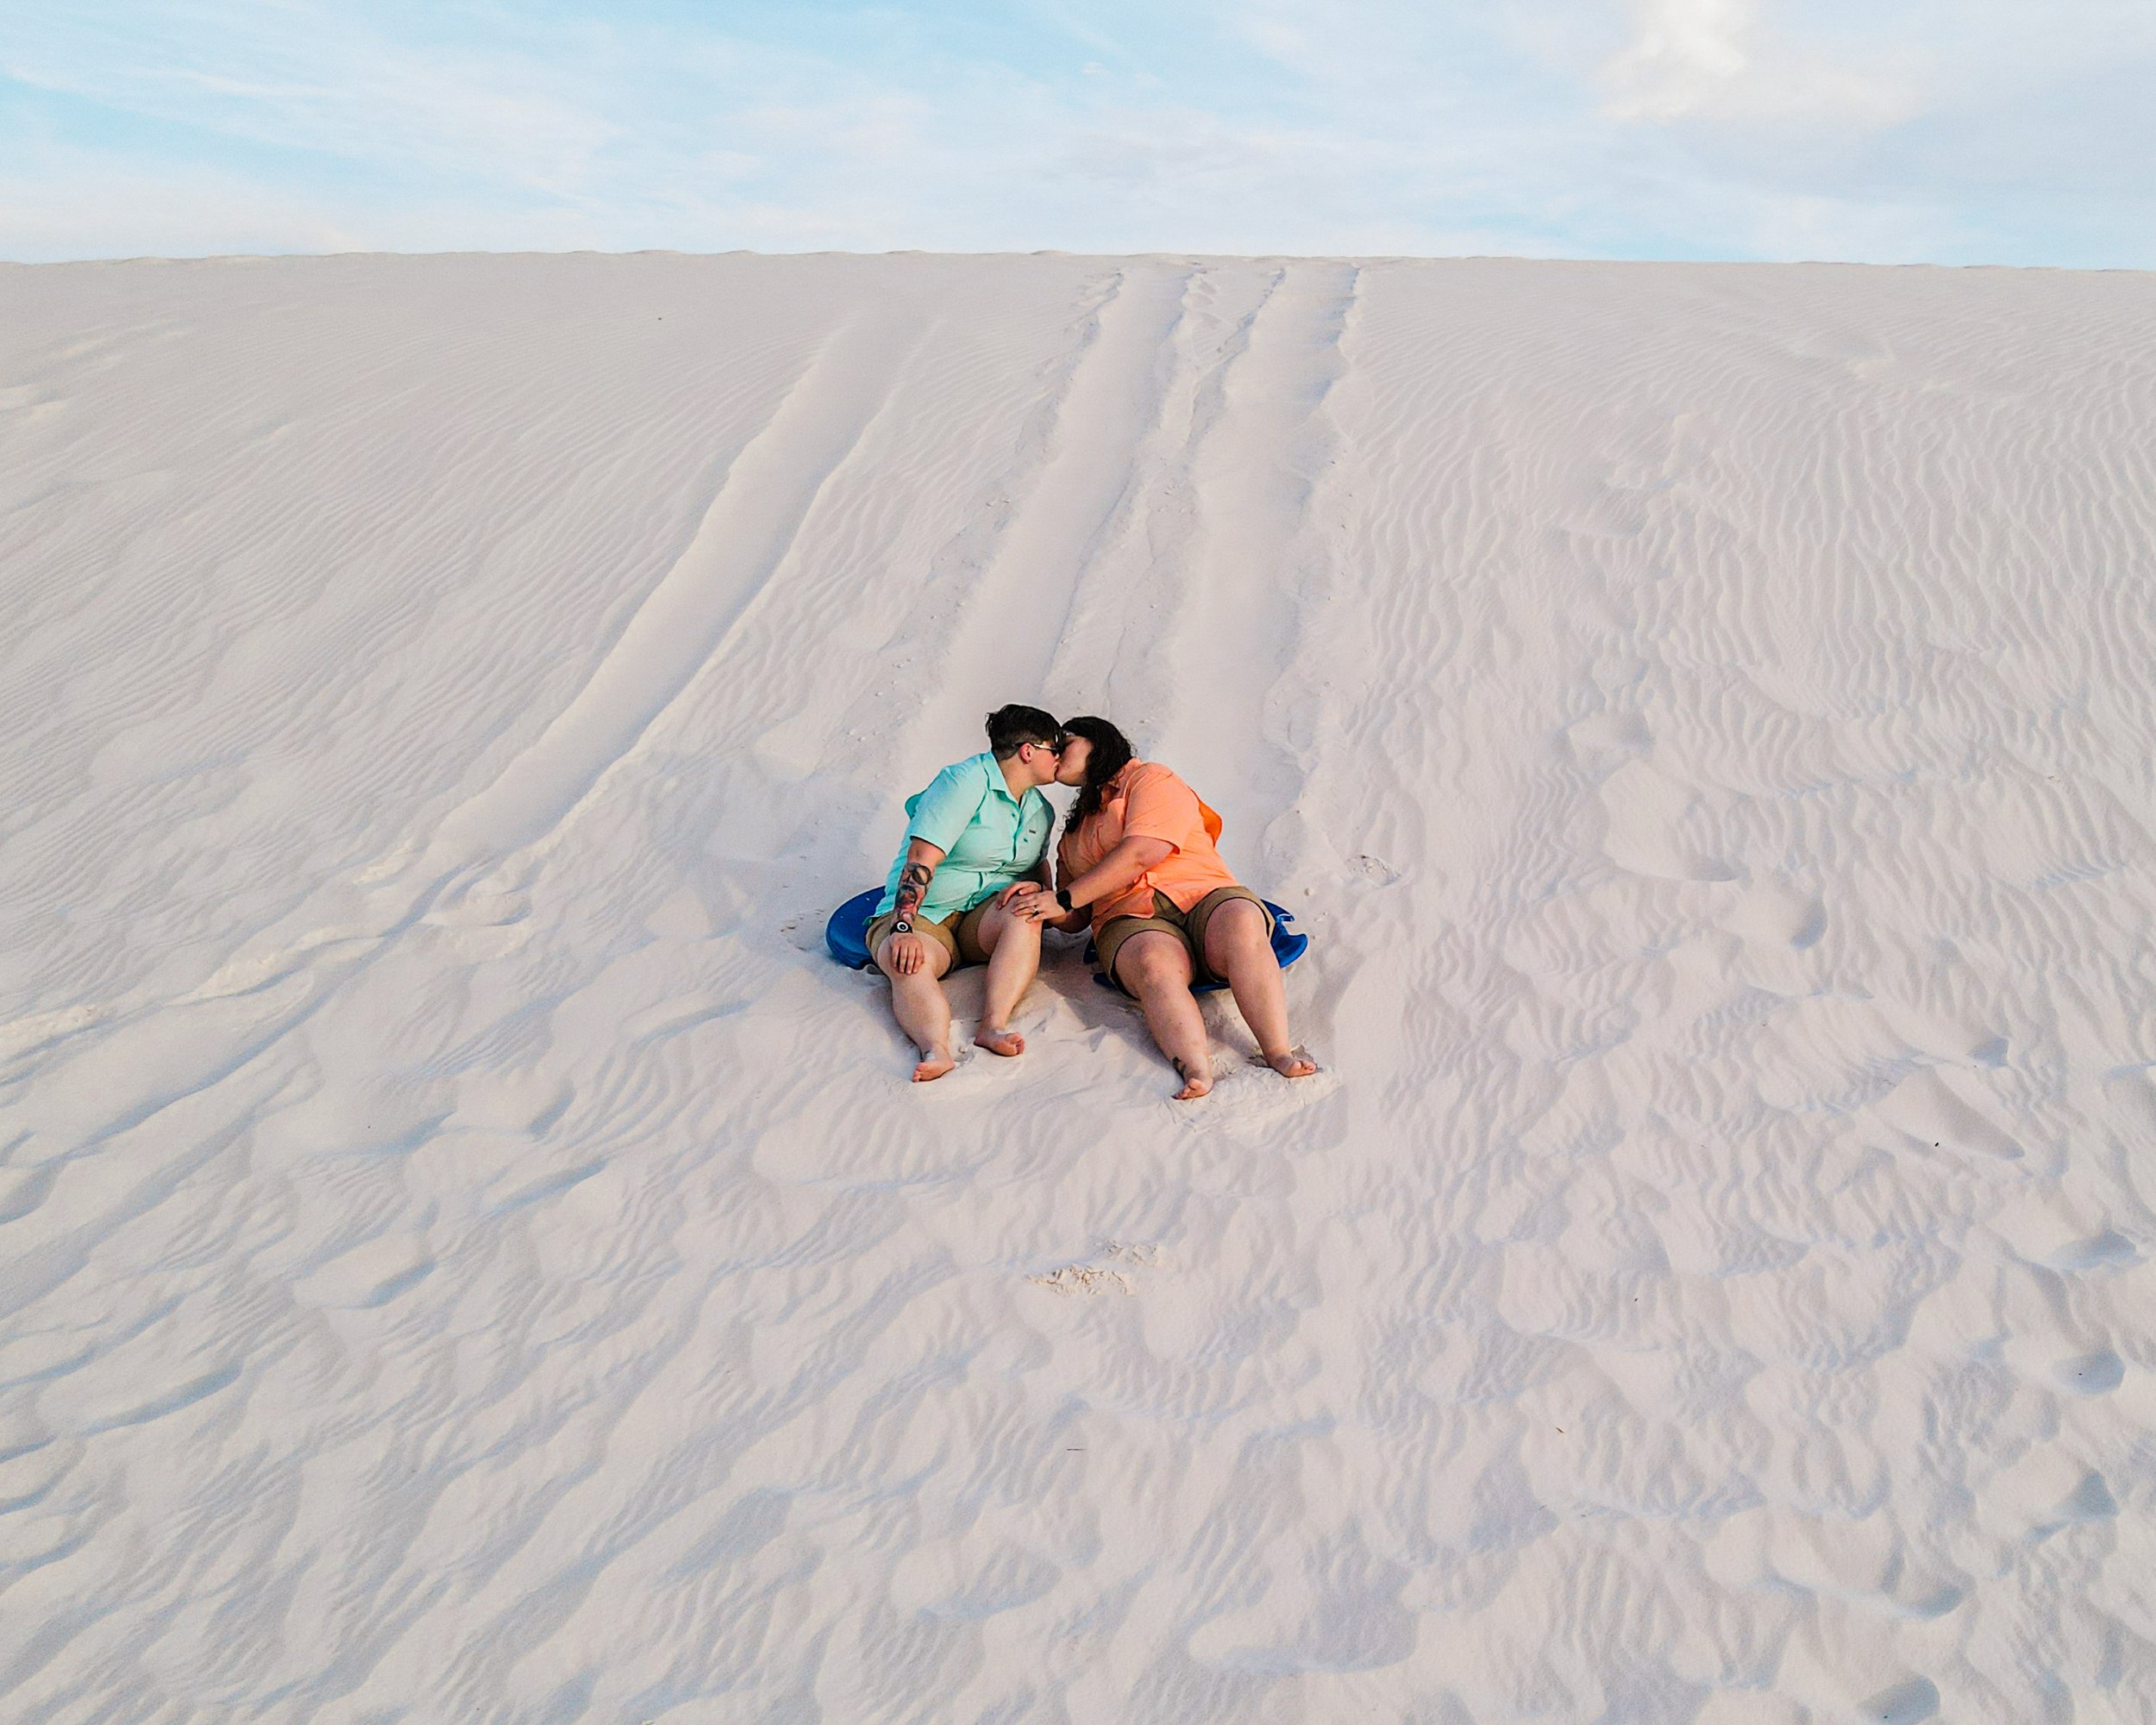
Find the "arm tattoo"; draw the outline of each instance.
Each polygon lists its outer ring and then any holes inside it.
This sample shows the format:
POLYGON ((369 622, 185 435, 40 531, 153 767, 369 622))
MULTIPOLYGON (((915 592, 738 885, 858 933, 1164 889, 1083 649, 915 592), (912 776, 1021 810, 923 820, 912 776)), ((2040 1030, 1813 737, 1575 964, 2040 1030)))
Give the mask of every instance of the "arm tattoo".
POLYGON ((933 872, 927 865, 916 862, 907 863, 902 873, 894 907, 899 916, 909 919, 924 898, 933 872))

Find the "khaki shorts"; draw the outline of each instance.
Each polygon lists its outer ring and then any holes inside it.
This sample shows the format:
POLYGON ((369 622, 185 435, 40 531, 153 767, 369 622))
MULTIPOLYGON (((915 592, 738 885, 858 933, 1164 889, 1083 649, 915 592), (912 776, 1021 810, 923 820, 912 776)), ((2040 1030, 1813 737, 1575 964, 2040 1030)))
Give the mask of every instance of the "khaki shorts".
POLYGON ((1144 918, 1119 915, 1105 924, 1095 938, 1096 957, 1101 969, 1125 994, 1131 993, 1115 975, 1114 963, 1121 947, 1132 935, 1156 929, 1180 936, 1191 957, 1194 981, 1221 982, 1226 980, 1213 973, 1205 959, 1205 937, 1211 916, 1222 905, 1240 899, 1257 905, 1265 916, 1268 938, 1273 929, 1273 919, 1260 896, 1247 888, 1237 884, 1211 891, 1187 913, 1177 908, 1166 894, 1155 890, 1155 915, 1144 918))
MULTIPOLYGON (((980 926, 994 902, 992 898, 964 912, 956 913, 940 921, 915 921, 914 932, 943 947, 950 960, 947 969, 987 963, 988 954, 981 944, 980 926)), ((898 917, 895 910, 871 920, 865 932, 867 948, 874 960, 898 917)))

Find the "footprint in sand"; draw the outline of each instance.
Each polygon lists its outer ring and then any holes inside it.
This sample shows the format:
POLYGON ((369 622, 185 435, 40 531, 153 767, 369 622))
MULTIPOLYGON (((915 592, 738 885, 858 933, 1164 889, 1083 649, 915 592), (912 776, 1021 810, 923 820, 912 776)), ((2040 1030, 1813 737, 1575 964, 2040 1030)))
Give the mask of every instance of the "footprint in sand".
POLYGON ((1026 1279, 1033 1284, 1061 1293, 1092 1295, 1112 1292, 1128 1295, 1134 1292, 1127 1276, 1117 1270, 1100 1266, 1072 1264, 1026 1279))
POLYGON ((1127 1269, 1156 1269, 1162 1261, 1159 1248, 1153 1244, 1121 1242, 1103 1238, 1095 1241, 1086 1262, 1073 1263, 1026 1278, 1031 1283, 1063 1294, 1092 1295, 1115 1293, 1128 1296, 1135 1292, 1127 1269))
POLYGON ((778 932, 789 945, 804 953, 822 953, 824 947, 823 923, 821 919, 811 913, 805 913, 787 919, 779 925, 778 932))

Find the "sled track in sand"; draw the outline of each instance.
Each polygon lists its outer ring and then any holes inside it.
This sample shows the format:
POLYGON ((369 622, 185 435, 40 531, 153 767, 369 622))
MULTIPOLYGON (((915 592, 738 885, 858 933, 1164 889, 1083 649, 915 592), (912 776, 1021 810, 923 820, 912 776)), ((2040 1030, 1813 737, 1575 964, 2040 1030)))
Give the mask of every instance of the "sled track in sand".
POLYGON ((2137 1721, 2155 1713, 2156 1421, 2156 280, 2131 274, 1166 258, 647 257, 0 267, 0 1711, 12 1720, 1117 1720, 2137 1721), (886 864, 903 800, 1007 699, 1109 712, 1226 813, 1228 856, 1314 933, 1290 1004, 1326 1073, 1294 1089, 1249 1068, 1241 1026, 1215 1006, 1223 1082, 1202 1110, 1176 1110, 1136 1019, 1062 953, 1019 1014, 1032 1048, 912 1092, 875 983, 821 957, 822 916, 886 864))

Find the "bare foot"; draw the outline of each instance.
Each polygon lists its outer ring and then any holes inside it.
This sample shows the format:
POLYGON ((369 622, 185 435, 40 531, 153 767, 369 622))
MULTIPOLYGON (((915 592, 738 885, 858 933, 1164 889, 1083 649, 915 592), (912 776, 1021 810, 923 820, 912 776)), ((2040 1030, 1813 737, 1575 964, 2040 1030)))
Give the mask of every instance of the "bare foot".
POLYGON ((953 1070, 956 1063, 947 1049, 937 1049, 927 1052, 913 1070, 912 1082, 924 1082, 937 1079, 953 1070))
POLYGON ((1298 1049, 1275 1055, 1265 1055, 1266 1063, 1279 1075, 1292 1079, 1313 1076, 1317 1070, 1315 1063, 1304 1051, 1298 1049))
POLYGON ((1184 1088, 1177 1093, 1173 1100, 1182 1101, 1198 1100, 1207 1095, 1213 1087, 1213 1078, 1209 1070, 1196 1075, 1186 1069, 1181 1060, 1172 1062, 1178 1074, 1185 1079, 1184 1088))
POLYGON ((974 1041, 976 1045, 993 1054, 1007 1057, 1020 1055, 1026 1045, 1023 1036, 1008 1029, 991 1029, 984 1025, 978 1029, 974 1041))

